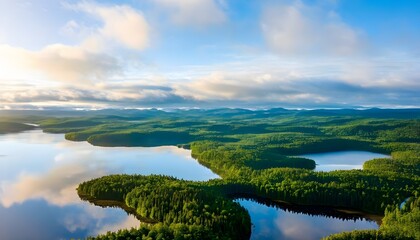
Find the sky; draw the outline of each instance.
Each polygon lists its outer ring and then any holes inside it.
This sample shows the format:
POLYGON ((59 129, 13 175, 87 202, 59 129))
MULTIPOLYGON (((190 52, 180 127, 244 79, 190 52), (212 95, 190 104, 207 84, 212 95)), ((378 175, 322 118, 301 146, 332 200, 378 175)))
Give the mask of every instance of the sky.
POLYGON ((227 107, 262 108, 276 107, 295 108, 341 108, 364 107, 399 108, 420 107, 420 13, 420 1, 406 0, 162 0, 79 0, 0 0, 0 109, 50 109, 63 108, 86 109, 119 108, 204 108, 227 107))

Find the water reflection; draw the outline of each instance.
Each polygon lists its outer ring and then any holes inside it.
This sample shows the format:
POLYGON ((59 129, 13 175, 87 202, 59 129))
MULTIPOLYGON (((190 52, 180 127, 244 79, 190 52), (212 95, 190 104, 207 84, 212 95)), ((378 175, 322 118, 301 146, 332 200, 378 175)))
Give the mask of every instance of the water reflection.
POLYGON ((312 154, 302 155, 301 157, 312 159, 317 163, 315 171, 327 171, 340 170, 363 169, 363 162, 376 158, 389 158, 390 156, 382 154, 364 151, 342 151, 338 152, 332 152, 312 154))
POLYGON ((326 208, 306 207, 302 208, 297 206, 288 206, 284 205, 270 206, 251 200, 236 200, 249 211, 253 225, 251 239, 272 240, 284 239, 285 240, 311 240, 320 239, 330 234, 358 229, 378 229, 378 223, 368 220, 358 215, 346 214, 330 209, 331 215, 326 208))
POLYGON ((190 151, 173 147, 139 148, 109 148, 95 147, 85 142, 71 142, 64 140, 63 134, 46 134, 39 130, 15 134, 0 135, 0 200, 0 225, 1 239, 57 239, 82 238, 111 230, 138 226, 139 222, 132 216, 128 216, 123 210, 115 208, 102 208, 94 206, 80 200, 75 189, 80 182, 105 175, 118 173, 161 174, 169 175, 190 180, 206 180, 218 177, 214 173, 200 165, 190 157, 190 151))
POLYGON ((28 200, 21 204, 16 204, 8 208, 0 206, 0 225, 1 239, 13 240, 14 239, 57 239, 82 238, 91 235, 96 235, 100 233, 105 233, 108 227, 111 229, 117 229, 121 227, 132 227, 138 225, 138 221, 134 217, 125 215, 125 213, 121 214, 121 210, 117 209, 106 209, 106 211, 94 206, 87 204, 59 206, 52 205, 44 200, 39 199, 37 200, 28 200))
MULTIPOLYGON (((207 180, 218 176, 200 165, 190 157, 190 151, 173 147, 140 148, 136 147, 119 147, 113 148, 95 147, 85 142, 72 142, 64 140, 63 134, 46 134, 37 130, 16 134, 0 135, 0 231, 2 240, 27 239, 59 239, 80 238, 110 231, 138 226, 138 220, 118 208, 101 208, 80 200, 75 189, 80 182, 105 175, 119 173, 162 174, 190 180, 207 180)), ((377 224, 355 216, 345 220, 330 217, 337 216, 325 209, 310 208, 305 210, 295 209, 291 206, 272 207, 245 200, 238 201, 249 210, 254 224, 252 239, 317 239, 328 234, 348 230, 370 228, 377 228, 377 224)))

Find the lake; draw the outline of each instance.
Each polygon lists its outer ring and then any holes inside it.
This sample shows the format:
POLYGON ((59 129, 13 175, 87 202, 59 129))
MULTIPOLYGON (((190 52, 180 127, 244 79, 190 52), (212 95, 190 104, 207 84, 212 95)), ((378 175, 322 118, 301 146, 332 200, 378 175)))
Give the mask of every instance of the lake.
MULTIPOLYGON (((134 217, 126 214, 123 210, 116 208, 102 208, 80 200, 75 189, 79 183, 94 178, 106 175, 123 173, 132 174, 163 174, 189 180, 203 181, 219 177, 192 158, 191 151, 171 146, 146 148, 136 147, 115 147, 109 148, 93 146, 85 142, 76 142, 66 141, 63 134, 45 134, 40 129, 16 134, 0 135, 0 231, 2 240, 27 239, 37 240, 81 238, 124 228, 131 228, 139 225, 139 221, 134 217)), ((325 236, 336 232, 366 228, 377 228, 376 223, 360 219, 354 221, 308 214, 294 213, 246 200, 238 200, 250 213, 253 224, 252 239, 300 239, 302 231, 293 230, 298 226, 309 236, 325 236)))
POLYGON ((311 159, 315 161, 317 165, 316 166, 315 171, 325 171, 340 170, 363 169, 363 162, 376 158, 389 158, 390 156, 382 154, 364 151, 341 151, 337 152, 332 152, 312 154, 308 154, 300 156, 306 158, 311 159))
POLYGON ((58 239, 81 238, 123 228, 131 228, 139 225, 139 221, 132 216, 128 216, 123 210, 115 208, 101 208, 80 200, 75 189, 80 182, 110 174, 125 173, 132 174, 137 173, 146 175, 153 174, 162 174, 190 180, 196 180, 200 181, 218 177, 191 157, 191 151, 171 146, 147 148, 133 147, 129 148, 125 147, 106 148, 93 146, 85 142, 76 142, 66 141, 63 134, 46 134, 39 130, 15 134, 0 135, 0 231, 2 240, 21 239, 58 239))
POLYGON ((336 213, 324 213, 315 211, 311 212, 310 207, 303 211, 307 213, 298 213, 300 207, 295 207, 294 211, 286 208, 282 208, 270 207, 263 204, 248 200, 237 200, 241 205, 247 209, 250 214, 253 226, 252 231, 251 240, 318 240, 331 234, 358 229, 377 229, 378 225, 376 222, 364 219, 363 217, 353 217, 342 214, 345 219, 341 219, 336 213))

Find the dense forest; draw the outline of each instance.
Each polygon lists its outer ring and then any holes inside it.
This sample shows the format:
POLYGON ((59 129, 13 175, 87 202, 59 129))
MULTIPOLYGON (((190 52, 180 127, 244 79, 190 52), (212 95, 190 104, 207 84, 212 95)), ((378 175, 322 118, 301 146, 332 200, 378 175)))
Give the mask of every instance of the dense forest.
POLYGON ((175 145, 192 150, 192 156, 200 163, 218 174, 222 178, 205 182, 190 182, 163 176, 115 175, 92 180, 79 185, 78 192, 81 197, 94 203, 100 200, 111 200, 123 203, 138 215, 152 220, 158 224, 143 224, 139 229, 125 230, 98 236, 99 239, 137 239, 246 239, 250 237, 251 225, 248 213, 233 200, 242 197, 284 202, 306 206, 331 207, 385 215, 380 230, 357 231, 335 235, 327 239, 407 239, 418 238, 420 216, 418 208, 418 197, 420 189, 420 110, 413 109, 399 110, 295 110, 275 109, 254 111, 241 109, 216 109, 212 110, 181 110, 168 112, 153 110, 123 112, 107 110, 98 111, 94 114, 80 113, 77 117, 64 112, 62 117, 53 118, 49 116, 36 121, 45 132, 64 133, 67 140, 86 141, 97 146, 150 146, 175 145), (326 172, 312 171, 316 166, 314 160, 298 157, 303 154, 343 150, 364 150, 387 154, 393 158, 376 159, 365 162, 362 170, 346 170, 326 172), (408 198, 410 199, 402 209, 395 207, 408 198))
POLYGON ((405 203, 403 207, 397 206, 387 208, 379 230, 362 230, 349 232, 345 232, 329 236, 324 240, 346 240, 350 239, 355 240, 375 239, 379 240, 394 239, 401 240, 420 239, 420 197, 411 197, 405 203))
MULTIPOLYGON (((78 187, 78 192, 80 196, 89 200, 94 203, 96 199, 102 199, 122 201, 138 215, 162 223, 165 228, 154 229, 159 233, 164 230, 168 232, 162 233, 167 239, 171 239, 177 236, 181 239, 196 239, 198 235, 202 237, 197 239, 246 239, 250 237, 250 218, 246 210, 238 204, 223 196, 221 191, 206 183, 200 183, 178 180, 174 178, 164 176, 118 175, 111 175, 96 180, 83 183, 78 187), (176 229, 181 228, 185 228, 182 234, 176 229), (237 229, 244 229, 238 233, 237 229)), ((143 234, 149 236, 152 229, 143 234)), ((143 229, 147 229, 145 225, 143 229)))

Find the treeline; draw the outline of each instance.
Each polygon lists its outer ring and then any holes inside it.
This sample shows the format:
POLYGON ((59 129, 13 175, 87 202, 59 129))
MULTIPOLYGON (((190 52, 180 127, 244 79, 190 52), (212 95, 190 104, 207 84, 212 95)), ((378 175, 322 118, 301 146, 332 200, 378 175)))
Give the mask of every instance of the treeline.
POLYGON ((415 176, 420 176, 420 155, 415 151, 399 151, 392 153, 392 158, 385 158, 375 159, 367 161, 363 164, 363 169, 368 170, 376 171, 380 172, 387 171, 408 174, 415 176))
MULTIPOLYGON (((133 209, 139 216, 158 221, 166 228, 159 228, 161 231, 169 229, 173 236, 177 235, 178 230, 172 229, 180 226, 184 226, 187 237, 180 239, 192 239, 203 232, 212 233, 208 236, 217 236, 221 239, 246 239, 250 237, 250 218, 246 210, 238 204, 227 198, 218 191, 207 187, 205 183, 199 184, 167 177, 154 175, 148 176, 112 175, 82 183, 78 188, 78 192, 80 196, 95 203, 95 199, 106 200, 115 200, 125 202, 128 207, 133 209), (242 229, 238 233, 237 229, 242 229)), ((147 237, 154 228, 146 226, 150 231, 145 234, 147 237)), ((123 234, 132 234, 126 232, 123 234)))
POLYGON ((256 170, 274 168, 294 168, 315 169, 315 161, 313 160, 299 157, 290 157, 279 153, 271 149, 260 147, 249 147, 239 146, 235 144, 226 144, 210 141, 202 141, 198 142, 194 142, 189 146, 192 151, 192 156, 201 164, 211 169, 215 172, 223 177, 230 178, 241 173, 237 171, 244 167, 256 170))
POLYGON ((98 179, 85 182, 78 185, 77 191, 79 195, 84 198, 102 199, 107 200, 124 201, 127 194, 133 190, 136 186, 152 184, 157 186, 169 182, 176 181, 180 181, 173 177, 168 176, 156 175, 145 176, 139 175, 124 175, 111 175, 103 177, 98 179))
POLYGON ((324 240, 364 240, 368 239, 383 240, 389 239, 402 240, 420 239, 420 197, 413 197, 401 208, 398 205, 392 208, 388 208, 383 219, 379 230, 362 230, 340 233, 324 238, 324 240))
MULTIPOLYGON (((378 214, 383 214, 386 206, 396 204, 419 190, 420 182, 420 177, 403 171, 385 172, 372 170, 368 171, 360 170, 321 172, 316 172, 297 168, 295 169, 281 167, 258 170, 258 167, 250 167, 247 163, 251 158, 253 165, 259 164, 261 155, 259 151, 253 151, 240 148, 229 148, 225 145, 212 142, 199 142, 191 144, 192 154, 201 164, 208 167, 225 179, 229 180, 225 187, 227 194, 248 194, 258 197, 285 201, 305 205, 310 204, 315 205, 340 207, 356 209, 378 214)), ((289 157, 290 163, 299 163, 295 158, 289 157)), ((277 162, 272 158, 271 167, 277 162)))
POLYGON ((332 137, 326 137, 320 138, 307 136, 307 137, 299 141, 294 141, 288 144, 284 144, 272 146, 277 152, 287 155, 297 155, 313 153, 318 153, 338 151, 347 151, 356 149, 362 151, 387 152, 378 146, 375 146, 375 143, 369 141, 356 139, 332 137))
MULTIPOLYGON (((420 190, 420 148, 418 126, 419 120, 366 119, 347 115, 331 117, 328 112, 318 112, 320 116, 285 116, 268 118, 263 115, 256 115, 251 111, 235 111, 225 110, 222 118, 194 112, 194 117, 190 119, 160 119, 139 123, 105 123, 99 126, 87 128, 79 132, 69 133, 65 136, 77 140, 86 139, 94 145, 111 146, 141 146, 182 145, 191 148, 193 157, 224 179, 202 182, 189 182, 161 176, 153 176, 147 177, 118 175, 107 177, 81 184, 78 189, 80 195, 87 198, 123 201, 140 215, 158 220, 162 225, 162 235, 169 231, 172 237, 178 232, 170 226, 184 226, 185 236, 192 236, 194 229, 199 228, 204 231, 219 231, 216 236, 228 237, 232 228, 250 229, 249 220, 231 201, 236 197, 246 195, 252 197, 283 201, 295 204, 343 208, 363 211, 383 215, 387 206, 394 206, 410 196, 416 195, 420 190), (392 159, 377 159, 366 162, 363 170, 320 172, 311 171, 315 166, 315 161, 297 156, 308 153, 335 151, 340 150, 365 150, 391 154, 392 159), (224 113, 234 116, 233 120, 225 118, 224 113), (226 223, 226 216, 232 223, 226 223), (234 114, 246 114, 239 117, 234 114)), ((153 226, 144 226, 144 233, 137 230, 109 233, 109 236, 136 233, 145 238, 157 239, 153 226)), ((365 236, 368 240, 372 233, 379 239, 388 237, 388 231, 363 231, 359 233, 348 233, 348 236, 365 236)), ((398 213, 394 218, 412 223, 418 222, 419 216, 415 214, 407 218, 398 213)), ((403 224, 396 224, 397 228, 402 228, 403 224)))
POLYGON ((264 171, 253 173, 250 183, 254 185, 256 189, 255 195, 262 197, 306 205, 312 205, 329 206, 355 209, 382 215, 387 205, 392 205, 401 201, 418 190, 420 182, 418 178, 414 179, 400 174, 378 174, 373 172, 357 170, 345 171, 321 172, 314 172, 301 170, 283 169, 269 169, 264 171))
POLYGON ((151 131, 149 132, 137 132, 117 133, 113 133, 99 134, 93 135, 87 138, 87 141, 93 145, 100 146, 140 146, 147 147, 169 145, 175 145, 188 143, 194 140, 194 139, 189 133, 176 131, 151 131))
POLYGON ((364 220, 380 222, 383 216, 374 214, 369 214, 369 217, 367 217, 366 213, 362 211, 342 211, 344 210, 348 210, 350 209, 336 208, 327 206, 307 205, 299 205, 281 201, 274 201, 270 199, 257 197, 254 195, 240 194, 235 195, 231 196, 237 200, 245 200, 255 202, 268 207, 282 210, 286 212, 290 212, 299 214, 303 214, 311 216, 322 216, 324 217, 350 221, 364 220))
POLYGON ((108 232, 105 234, 94 237, 89 237, 88 240, 107 240, 111 239, 120 240, 168 240, 176 239, 183 240, 198 240, 196 239, 205 240, 228 240, 232 239, 223 235, 218 235, 218 232, 214 232, 203 226, 199 225, 189 225, 177 223, 173 223, 169 225, 160 223, 153 225, 147 225, 143 224, 138 228, 133 228, 129 230, 126 229, 115 232, 108 232))
POLYGON ((126 197, 126 204, 130 207, 136 209, 137 213, 148 218, 155 219, 166 224, 178 223, 203 226, 215 233, 229 237, 231 239, 245 239, 250 237, 250 218, 246 210, 238 204, 222 196, 216 192, 209 192, 204 189, 190 186, 186 186, 176 183, 157 186, 140 186, 132 190, 126 197), (237 229, 242 229, 242 232, 236 232, 237 229))
POLYGON ((397 237, 393 235, 387 234, 373 229, 371 230, 356 230, 349 232, 344 232, 336 234, 331 235, 327 237, 323 238, 323 240, 413 240, 413 238, 407 237, 397 237))

